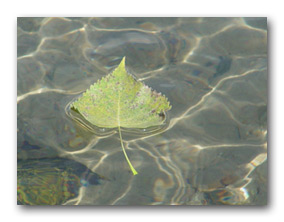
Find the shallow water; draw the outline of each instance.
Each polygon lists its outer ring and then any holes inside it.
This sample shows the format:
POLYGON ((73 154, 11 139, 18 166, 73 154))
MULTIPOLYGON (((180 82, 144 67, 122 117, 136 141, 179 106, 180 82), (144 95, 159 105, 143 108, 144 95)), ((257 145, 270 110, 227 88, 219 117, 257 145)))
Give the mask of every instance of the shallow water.
POLYGON ((241 205, 262 205, 267 203, 267 37, 266 18, 18 18, 17 98, 18 168, 18 204, 108 205, 211 205, 218 204, 241 205), (139 174, 133 177, 120 146, 118 132, 102 129, 95 133, 68 115, 68 105, 92 84, 115 68, 125 55, 127 69, 140 80, 157 91, 167 96, 173 108, 167 113, 167 127, 160 133, 122 131, 123 137, 129 158, 139 174), (39 190, 45 190, 40 199, 31 199, 38 194, 39 190), (48 188, 55 181, 63 181, 55 188, 48 188), (96 183, 92 183, 91 174, 96 175, 96 183))

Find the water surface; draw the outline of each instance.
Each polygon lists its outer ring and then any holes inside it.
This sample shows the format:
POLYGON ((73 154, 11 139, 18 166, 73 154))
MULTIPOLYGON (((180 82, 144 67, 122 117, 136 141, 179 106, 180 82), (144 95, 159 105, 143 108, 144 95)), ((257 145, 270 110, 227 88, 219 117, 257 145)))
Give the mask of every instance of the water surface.
POLYGON ((213 205, 218 204, 241 205, 264 205, 267 200, 267 37, 266 18, 18 18, 17 96, 18 174, 19 204, 111 205, 213 205), (161 133, 150 133, 122 131, 123 137, 129 158, 139 174, 133 176, 124 157, 116 131, 109 132, 102 129, 96 133, 80 124, 68 115, 68 105, 92 84, 115 68, 125 55, 127 69, 143 82, 157 91, 167 96, 173 108, 167 113, 168 127, 161 133), (31 200, 38 190, 44 190, 41 198, 31 200), (56 189, 49 190, 48 184, 60 181, 56 189), (96 174, 96 183, 92 182, 92 177, 96 174), (51 192, 52 198, 46 193, 51 192))

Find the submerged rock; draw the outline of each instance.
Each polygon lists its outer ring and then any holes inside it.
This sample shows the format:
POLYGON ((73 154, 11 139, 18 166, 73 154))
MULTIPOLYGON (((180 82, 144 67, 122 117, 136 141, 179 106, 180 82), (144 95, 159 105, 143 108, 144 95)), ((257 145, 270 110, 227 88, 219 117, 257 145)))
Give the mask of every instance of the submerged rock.
POLYGON ((97 174, 92 172, 84 165, 72 160, 60 158, 45 158, 47 159, 25 160, 18 161, 17 176, 17 202, 21 205, 60 205, 64 203, 68 200, 78 196, 80 186, 96 185, 100 184, 100 180, 102 177, 97 174))

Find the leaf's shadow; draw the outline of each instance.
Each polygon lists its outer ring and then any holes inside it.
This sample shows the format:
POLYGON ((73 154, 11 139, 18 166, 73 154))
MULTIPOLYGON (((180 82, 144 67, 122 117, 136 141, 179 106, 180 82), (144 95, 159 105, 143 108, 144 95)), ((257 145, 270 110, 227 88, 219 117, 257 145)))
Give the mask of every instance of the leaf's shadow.
MULTIPOLYGON (((75 109, 72 107, 71 109, 71 105, 73 101, 70 101, 67 105, 65 109, 65 112, 67 116, 75 121, 79 126, 84 128, 93 133, 97 136, 100 137, 107 137, 116 133, 118 129, 119 128, 106 128, 98 127, 92 124, 88 121, 75 109)), ((161 125, 149 127, 147 128, 125 128, 121 127, 121 130, 126 133, 127 136, 130 137, 140 138, 141 137, 148 137, 151 135, 156 135, 165 131, 167 128, 169 124, 169 119, 167 113, 162 113, 161 116, 162 116, 164 121, 161 125)))

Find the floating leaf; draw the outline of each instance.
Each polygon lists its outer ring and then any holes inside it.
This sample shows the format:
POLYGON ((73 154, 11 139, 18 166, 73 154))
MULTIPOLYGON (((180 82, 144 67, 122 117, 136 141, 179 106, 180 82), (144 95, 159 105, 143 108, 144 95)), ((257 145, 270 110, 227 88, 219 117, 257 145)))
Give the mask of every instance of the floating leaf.
POLYGON ((134 175, 138 173, 136 171, 133 167, 128 158, 123 145, 121 133, 121 127, 128 128, 144 128, 161 125, 164 121, 164 112, 170 109, 171 107, 166 97, 158 93, 142 83, 136 80, 132 75, 128 74, 125 68, 125 57, 124 57, 118 67, 114 71, 92 85, 78 100, 70 105, 75 109, 89 122, 99 127, 110 128, 118 128, 122 148, 127 161, 134 175))

